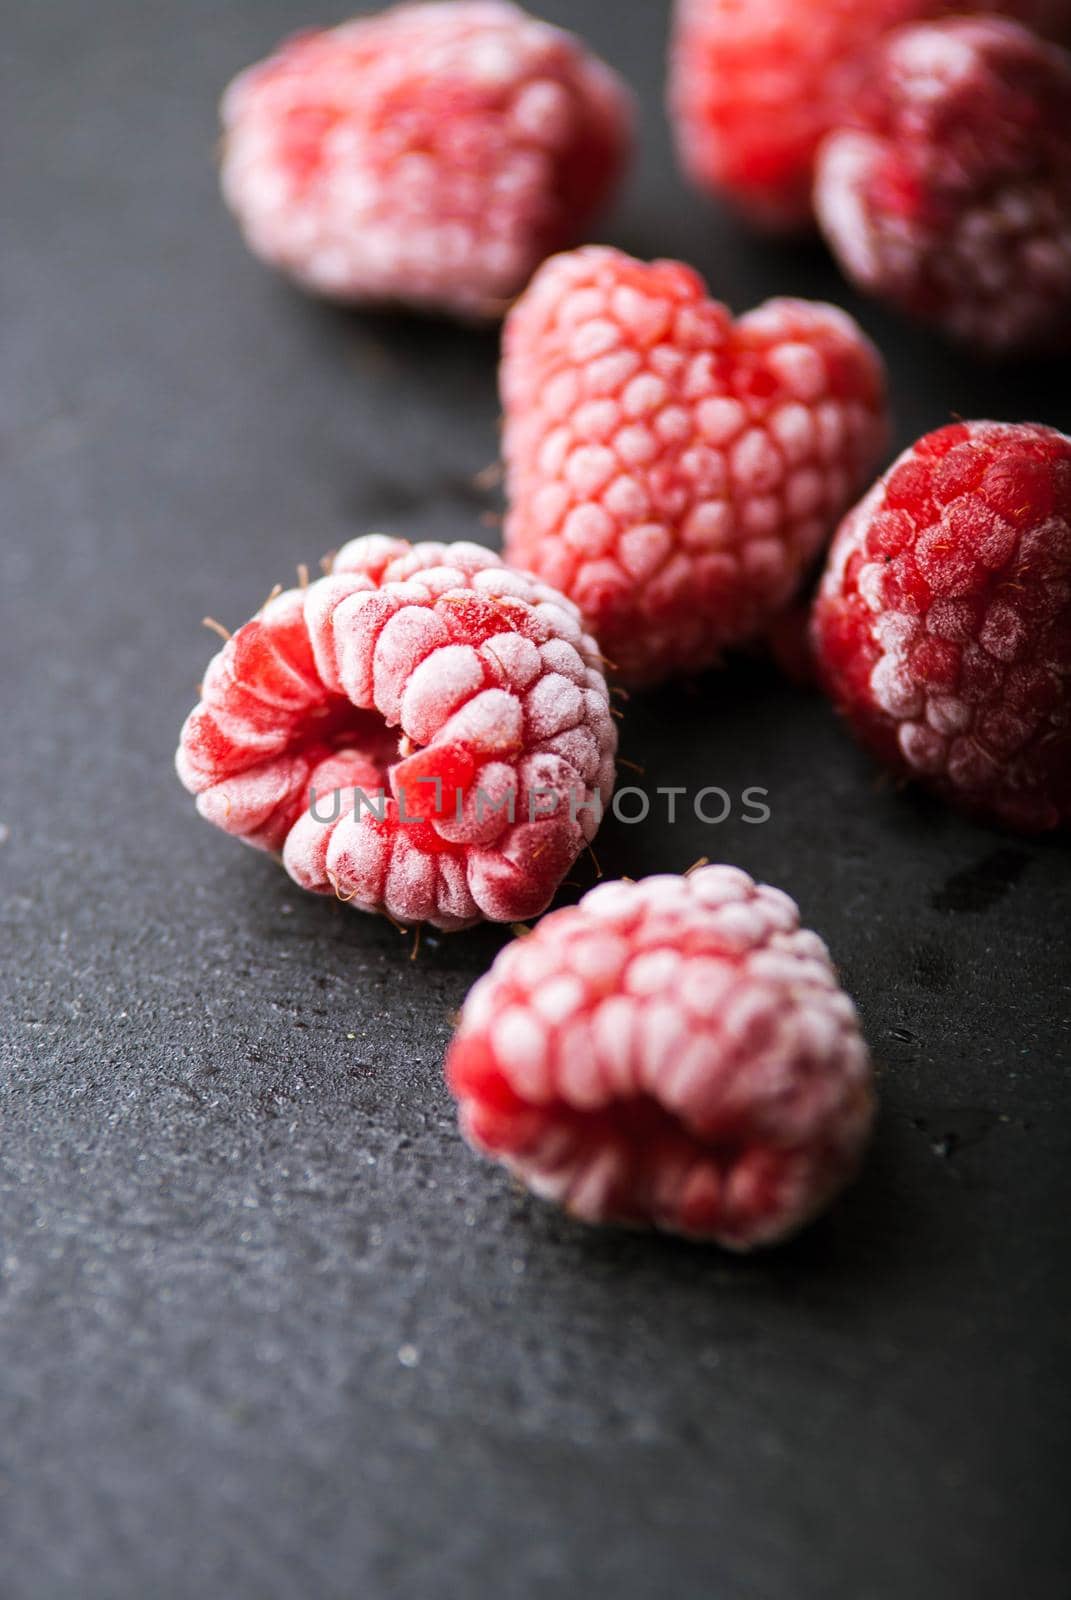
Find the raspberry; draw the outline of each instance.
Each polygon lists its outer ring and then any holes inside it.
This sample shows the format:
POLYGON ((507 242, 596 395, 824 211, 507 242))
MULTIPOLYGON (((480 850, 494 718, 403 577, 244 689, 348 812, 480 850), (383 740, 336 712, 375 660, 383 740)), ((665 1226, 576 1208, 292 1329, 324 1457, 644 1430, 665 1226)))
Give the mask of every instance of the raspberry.
POLYGON ((372 535, 345 545, 328 577, 272 598, 219 652, 206 670, 201 701, 183 726, 177 769, 203 817, 254 846, 282 853, 283 865, 299 885, 399 919, 453 930, 482 919, 513 921, 540 913, 595 828, 613 783, 616 736, 598 656, 571 603, 529 575, 511 571, 491 552, 474 544, 417 544, 372 535))
POLYGON ((998 354, 1048 343, 1071 334, 1071 57, 1011 22, 981 18, 965 18, 898 30, 879 49, 850 123, 827 138, 818 159, 815 199, 820 222, 846 273, 866 290, 882 295, 950 334, 998 354))
POLYGON ((772 301, 734 322, 727 308, 709 299, 701 277, 678 262, 641 263, 613 249, 588 247, 546 262, 506 321, 501 378, 510 505, 504 534, 509 557, 571 595, 624 680, 642 683, 709 666, 724 649, 750 640, 787 603, 831 529, 874 468, 886 437, 881 360, 848 315, 830 306, 785 299, 772 301))
POLYGON ((895 771, 915 779, 983 819, 1031 833, 1071 822, 1071 439, 1045 426, 974 422, 944 427, 908 449, 841 525, 816 602, 813 635, 820 674, 835 701, 864 743, 895 771))
POLYGON ((504 0, 457 0, 449 6, 435 2, 402 5, 334 28, 302 34, 232 82, 223 99, 222 189, 253 251, 316 292, 345 301, 397 302, 469 315, 499 314, 546 255, 575 239, 613 190, 629 156, 632 102, 622 81, 572 35, 535 20, 504 0))
POLYGON ((475 1148, 505 1164, 539 1195, 555 1200, 584 1221, 644 1224, 744 1249, 782 1239, 813 1218, 854 1173, 872 1121, 873 1099, 868 1057, 853 1004, 838 986, 826 947, 815 933, 800 929, 797 907, 788 896, 721 865, 677 876, 602 884, 504 950, 467 998, 446 1062, 447 1081, 459 1101, 462 1131, 475 1148))
MULTIPOLYGON (((843 120, 844 108, 852 103, 870 51, 889 28, 964 8, 953 0, 678 0, 670 61, 670 110, 683 163, 698 185, 731 198, 758 220, 772 226, 793 226, 809 220, 814 155, 823 135, 843 120)), ((1062 0, 984 0, 969 9, 1005 13, 1060 38, 1071 30, 1071 2, 1062 0)))

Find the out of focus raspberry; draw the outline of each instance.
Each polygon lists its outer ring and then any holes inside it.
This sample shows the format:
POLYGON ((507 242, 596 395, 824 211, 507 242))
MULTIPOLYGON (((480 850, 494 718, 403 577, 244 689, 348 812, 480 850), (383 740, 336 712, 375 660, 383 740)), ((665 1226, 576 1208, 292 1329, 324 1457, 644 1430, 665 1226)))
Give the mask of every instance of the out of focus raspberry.
POLYGON ((505 533, 508 557, 571 595, 622 680, 644 683, 709 666, 728 648, 750 641, 785 607, 834 525, 876 466, 887 434, 881 360, 851 318, 835 307, 790 299, 773 300, 735 321, 692 269, 677 262, 643 263, 610 248, 588 247, 547 261, 506 321, 501 377, 509 505, 505 533))
POLYGON ((510 922, 539 914, 595 830, 612 789, 616 735, 597 652, 569 601, 529 575, 513 572, 480 545, 419 544, 370 535, 344 546, 326 577, 273 598, 223 646, 205 673, 201 701, 185 722, 177 758, 178 773, 205 818, 256 847, 281 852, 286 870, 301 886, 402 921, 455 929, 483 919, 510 922))
POLYGON ((820 671, 831 696, 862 740, 894 771, 918 780, 981 819, 1033 833, 1071 824, 1071 438, 1039 425, 974 422, 943 427, 906 451, 840 527, 816 604, 812 631, 820 671))
POLYGON ((349 302, 394 302, 474 316, 499 314, 547 254, 575 240, 610 194, 623 170, 630 146, 631 100, 621 80, 572 35, 535 20, 505 0, 402 5, 325 31, 301 34, 230 84, 223 101, 222 189, 253 250, 315 292, 349 302))
POLYGON ((829 136, 819 152, 815 196, 819 220, 844 269, 859 285, 971 344, 1001 354, 1071 339, 1071 56, 1011 22, 984 18, 960 18, 898 30, 880 45, 848 125, 829 136))
MULTIPOLYGON (((734 201, 754 218, 771 226, 797 226, 810 218, 813 160, 821 137, 844 121, 846 111, 855 101, 870 53, 885 32, 898 25, 965 9, 954 0, 677 0, 670 64, 670 108, 682 161, 697 183, 734 201)), ((1071 0, 982 0, 969 10, 1007 14, 1054 38, 1071 37, 1071 0)))
POLYGON ((461 1128, 474 1147, 506 1165, 539 1195, 555 1200, 584 1221, 648 1225, 743 1250, 783 1239, 815 1216, 854 1174, 869 1132, 874 1104, 868 1057, 852 1002, 841 990, 822 939, 799 926, 797 906, 781 891, 756 884, 740 869, 718 866, 676 876, 603 884, 505 950, 468 995, 446 1062, 447 1081, 460 1103, 461 1128))

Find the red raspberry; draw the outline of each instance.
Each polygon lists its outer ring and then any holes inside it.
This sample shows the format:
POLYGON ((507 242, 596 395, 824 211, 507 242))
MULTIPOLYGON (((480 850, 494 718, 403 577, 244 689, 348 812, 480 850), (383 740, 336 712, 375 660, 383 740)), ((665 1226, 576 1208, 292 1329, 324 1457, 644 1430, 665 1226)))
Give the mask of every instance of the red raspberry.
POLYGON ((751 639, 786 604, 830 530, 875 466, 885 439, 883 372, 879 357, 850 318, 834 307, 787 299, 772 301, 734 322, 727 308, 711 300, 698 274, 677 262, 642 263, 612 249, 589 247, 546 262, 506 322, 501 377, 510 504, 505 533, 508 556, 570 594, 623 678, 640 683, 708 666, 727 648, 751 639))
MULTIPOLYGON (((813 160, 821 137, 843 120, 844 108, 852 103, 870 51, 889 28, 963 8, 953 0, 677 0, 675 31, 671 48, 670 107, 682 160, 697 184, 731 198, 759 220, 775 226, 796 226, 810 217, 813 160)), ((979 0, 970 9, 1006 13, 1059 38, 1071 29, 1071 0, 979 0)))
POLYGON ((612 790, 616 736, 598 655, 569 601, 528 575, 511 571, 491 552, 474 544, 417 544, 372 535, 344 546, 327 578, 277 596, 235 634, 208 666, 200 701, 183 728, 176 765, 202 816, 257 847, 281 852, 286 870, 302 886, 402 920, 453 930, 484 918, 508 922, 540 913, 598 824, 598 812, 612 790), (378 815, 357 799, 358 788, 370 799, 384 789, 378 815))
POLYGON ((886 764, 985 819, 1032 833, 1071 823, 1071 439, 1045 426, 974 422, 943 427, 906 451, 840 527, 816 604, 812 631, 820 671, 831 695, 860 737, 886 764))
POLYGON ((889 299, 959 338, 998 353, 1049 343, 1071 333, 1071 57, 1009 21, 964 18, 899 30, 882 44, 849 125, 828 137, 819 154, 815 194, 819 220, 844 269, 861 287, 889 299))
POLYGON ((871 1124, 873 1103, 868 1057, 852 1002, 838 986, 826 947, 816 934, 801 929, 795 902, 734 868, 721 866, 675 876, 601 885, 506 949, 468 995, 446 1062, 447 1081, 460 1103, 461 1130, 477 1149, 504 1163, 539 1195, 559 1201, 584 1221, 645 1224, 742 1249, 782 1239, 815 1216, 854 1173, 871 1124))
POLYGON ((299 36, 230 84, 223 101, 223 189, 253 251, 321 294, 346 301, 400 302, 470 315, 499 314, 546 255, 575 239, 606 200, 623 170, 630 147, 631 100, 620 78, 571 35, 533 19, 505 0, 400 5, 381 14, 299 36))

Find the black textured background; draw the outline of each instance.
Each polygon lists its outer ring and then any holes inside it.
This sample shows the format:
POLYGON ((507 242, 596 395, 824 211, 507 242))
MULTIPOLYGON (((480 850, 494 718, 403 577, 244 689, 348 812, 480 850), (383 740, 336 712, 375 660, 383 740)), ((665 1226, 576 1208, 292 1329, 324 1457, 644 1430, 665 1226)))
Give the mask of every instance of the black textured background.
MULTIPOLYGON (((304 301, 247 257, 214 192, 215 97, 227 78, 295 26, 327 18, 302 0, 98 0, 91 6, 39 0, 8 9, 0 36, 5 196, 2 317, 3 1055, 0 1182, 0 1590, 5 1600, 332 1597, 613 1595, 691 1600, 939 1600, 1066 1593, 1068 1446, 1068 857, 1065 846, 1003 839, 882 784, 821 703, 756 667, 631 703, 622 748, 656 782, 768 787, 768 825, 604 827, 597 849, 608 875, 687 867, 700 853, 736 862, 793 892, 842 965, 881 1067, 883 1115, 866 1175, 833 1215, 788 1249, 744 1262, 674 1242, 588 1233, 520 1195, 461 1146, 438 1070, 452 1010, 499 945, 497 932, 427 940, 416 965, 389 925, 300 894, 276 868, 198 822, 170 767, 178 729, 214 642, 199 626, 206 611, 234 627, 300 562, 374 527, 413 537, 494 537, 472 477, 496 455, 495 338, 429 322, 342 314, 304 301)), ((819 248, 758 241, 686 190, 674 171, 659 100, 665 8, 653 0, 545 0, 629 75, 643 97, 643 159, 604 236, 636 252, 692 259, 737 310, 779 291, 835 297, 856 310, 890 359, 900 443, 958 413, 1071 423, 1064 371, 979 369, 847 294, 819 248)))

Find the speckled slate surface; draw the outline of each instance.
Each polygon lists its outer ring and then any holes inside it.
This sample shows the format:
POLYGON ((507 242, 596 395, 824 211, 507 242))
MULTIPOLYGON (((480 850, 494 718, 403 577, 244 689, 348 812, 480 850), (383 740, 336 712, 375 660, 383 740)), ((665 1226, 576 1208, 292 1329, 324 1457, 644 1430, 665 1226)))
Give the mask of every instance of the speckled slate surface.
MULTIPOLYGON (((390 927, 299 894, 278 870, 197 822, 170 769, 177 729, 212 646, 202 614, 236 625, 293 566, 363 530, 493 539, 471 477, 495 456, 494 338, 432 324, 340 314, 306 303, 247 258, 213 191, 214 98, 225 79, 294 26, 323 18, 302 0, 75 5, 13 7, 0 37, 5 188, 2 443, 2 1108, 0 1162, 0 1591, 6 1600, 486 1596, 613 1594, 621 1600, 933 1600, 1061 1593, 1068 1559, 1068 968, 1068 848, 999 838, 880 783, 820 701, 742 668, 630 706, 622 748, 658 782, 768 787, 771 822, 604 828, 598 853, 608 874, 684 867, 702 853, 736 862, 793 892, 840 962, 881 1065, 884 1113, 866 1176, 835 1213, 789 1249, 747 1262, 669 1242, 587 1233, 518 1195, 461 1147, 438 1072, 451 1011, 498 946, 495 932, 428 941, 416 966, 390 927)), ((844 299, 890 358, 901 443, 957 413, 1071 423, 1064 371, 982 371, 846 295, 820 249, 758 242, 685 190, 674 174, 658 99, 664 8, 653 0, 546 0, 629 74, 643 98, 644 160, 605 236, 637 252, 691 258, 738 310, 779 290, 844 299)))

